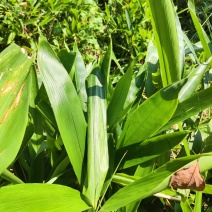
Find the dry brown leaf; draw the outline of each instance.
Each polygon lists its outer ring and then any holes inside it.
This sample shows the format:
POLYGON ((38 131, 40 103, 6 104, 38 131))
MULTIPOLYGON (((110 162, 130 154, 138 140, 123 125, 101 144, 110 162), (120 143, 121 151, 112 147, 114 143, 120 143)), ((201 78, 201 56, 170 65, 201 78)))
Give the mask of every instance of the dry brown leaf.
POLYGON ((178 188, 183 189, 188 189, 200 191, 204 190, 205 186, 205 182, 203 178, 200 173, 199 164, 198 162, 186 168, 184 168, 175 173, 174 174, 171 179, 169 186, 176 189, 178 188))

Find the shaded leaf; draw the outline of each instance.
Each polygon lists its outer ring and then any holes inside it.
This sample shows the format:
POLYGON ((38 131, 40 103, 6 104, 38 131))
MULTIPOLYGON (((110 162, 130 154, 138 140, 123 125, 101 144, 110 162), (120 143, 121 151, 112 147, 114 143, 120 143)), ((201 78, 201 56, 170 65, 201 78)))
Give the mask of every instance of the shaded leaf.
POLYGON ((170 127, 179 122, 187 119, 201 111, 212 105, 212 87, 209 88, 204 90, 196 93, 197 94, 192 95, 191 97, 180 103, 179 103, 175 113, 169 122, 156 133, 158 133, 163 131, 170 127))
POLYGON ((188 131, 183 131, 181 132, 171 133, 154 137, 146 140, 140 143, 134 144, 121 149, 116 150, 116 160, 117 164, 119 162, 121 157, 126 153, 126 154, 120 166, 119 165, 120 170, 122 167, 123 169, 140 164, 157 157, 175 146, 180 143, 185 136, 190 132, 188 131))
POLYGON ((124 104, 128 94, 131 83, 131 80, 133 72, 134 65, 136 64, 137 60, 136 58, 132 63, 127 71, 124 76, 121 77, 116 86, 112 97, 108 106, 107 113, 107 120, 109 127, 112 127, 118 120, 121 116, 122 112, 124 108, 124 104))

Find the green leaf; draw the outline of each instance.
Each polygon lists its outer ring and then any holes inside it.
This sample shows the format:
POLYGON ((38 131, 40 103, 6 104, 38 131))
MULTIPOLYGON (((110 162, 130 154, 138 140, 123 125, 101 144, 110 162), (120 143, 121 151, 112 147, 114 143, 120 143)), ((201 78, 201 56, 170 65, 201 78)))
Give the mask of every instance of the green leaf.
POLYGON ((209 88, 199 92, 191 96, 191 97, 180 103, 179 103, 175 113, 169 122, 158 131, 157 133, 161 132, 172 126, 177 123, 181 121, 183 121, 198 113, 203 110, 212 105, 212 87, 209 87, 209 88))
POLYGON ((121 77, 116 86, 112 97, 110 102, 108 106, 107 113, 107 121, 110 128, 118 121, 121 116, 122 112, 124 108, 124 104, 128 94, 131 83, 131 80, 133 72, 134 65, 136 64, 137 60, 138 59, 135 59, 130 66, 124 76, 121 77))
POLYGON ((153 79, 152 74, 156 72, 157 72, 158 68, 158 55, 157 50, 155 46, 152 41, 150 41, 147 48, 147 52, 145 62, 147 65, 147 76, 145 82, 145 94, 148 98, 149 97, 155 93, 155 86, 153 84, 153 79))
POLYGON ((109 88, 109 84, 110 68, 111 64, 112 52, 112 40, 110 40, 110 45, 109 45, 105 55, 102 62, 101 69, 103 71, 104 75, 104 86, 106 89, 106 95, 107 95, 109 88))
POLYGON ((203 193, 210 194, 212 194, 212 185, 206 184, 206 186, 204 190, 203 189, 203 193))
POLYGON ((32 60, 28 58, 21 50, 17 45, 12 44, 0 54, 0 88, 1 86, 0 95, 0 135, 0 174, 12 163, 18 153, 21 146, 22 141, 24 137, 25 130, 27 125, 28 117, 29 98, 30 94, 29 91, 31 82, 29 74, 32 60))
POLYGON ((183 85, 184 81, 180 81, 173 84, 159 91, 149 98, 136 109, 128 118, 124 126, 123 131, 117 144, 117 149, 143 141, 145 139, 149 138, 163 126, 167 123, 174 113, 177 107, 178 101, 177 95, 179 91, 183 85))
POLYGON ((72 52, 68 52, 65 50, 63 50, 59 52, 58 56, 60 59, 60 60, 65 68, 69 74, 72 80, 73 80, 73 77, 74 73, 72 73, 74 62, 76 58, 76 54, 72 52))
POLYGON ((129 31, 133 30, 132 29, 132 23, 130 17, 129 11, 126 9, 124 9, 127 23, 129 31))
POLYGON ((0 192, 0 211, 15 211, 24 212, 29 211, 34 212, 41 211, 50 212, 57 211, 61 211, 80 212, 89 208, 82 200, 78 191, 71 188, 59 185, 47 184, 24 184, 20 185, 17 185, 1 187, 0 192))
POLYGON ((59 162, 56 163, 60 163, 55 166, 55 167, 52 168, 51 172, 52 172, 50 177, 50 181, 48 181, 48 183, 52 183, 60 176, 65 172, 66 168, 69 164, 69 159, 70 158, 66 157, 59 162))
POLYGON ((202 196, 202 192, 198 191, 196 192, 195 201, 194 212, 198 212, 202 210, 202 201, 203 197, 202 196))
POLYGON ((50 101, 52 106, 53 110, 61 135, 63 141, 69 157, 74 169, 76 176, 81 184, 81 176, 83 167, 83 163, 85 146, 86 124, 82 109, 81 104, 74 86, 67 72, 48 43, 44 38, 40 38, 38 49, 38 66, 50 101))
POLYGON ((183 31, 183 36, 186 46, 187 44, 188 49, 185 50, 185 53, 188 54, 191 52, 193 55, 195 59, 195 62, 198 63, 199 63, 199 61, 197 57, 196 52, 195 53, 194 47, 192 43, 184 32, 183 31))
POLYGON ((204 30, 202 26, 201 25, 201 24, 196 15, 194 3, 190 0, 188 0, 188 8, 190 12, 193 22, 198 34, 204 50, 205 51, 206 59, 208 59, 211 55, 212 52, 211 51, 209 46, 210 42, 210 40, 204 30))
POLYGON ((85 82, 87 75, 85 65, 82 56, 79 51, 77 46, 75 42, 74 49, 75 53, 76 52, 75 69, 75 77, 77 92, 79 96, 84 113, 85 112, 87 111, 87 96, 85 82))
MULTIPOLYGON (((199 158, 199 154, 194 156, 189 156, 171 161, 165 164, 151 173, 135 181, 127 186, 121 189, 112 196, 105 204, 100 211, 110 211, 115 210, 128 204, 134 201, 148 197, 165 189, 169 186, 169 182, 173 173, 182 168, 189 165, 193 161, 199 158)), ((205 171, 212 168, 212 164, 209 162, 212 158, 212 154, 203 154, 199 160, 200 168, 201 172, 205 171)), ((131 181, 132 182, 132 178, 131 181)))
POLYGON ((182 76, 182 74, 184 70, 185 59, 185 55, 184 40, 183 33, 180 22, 179 18, 176 12, 177 11, 174 11, 175 15, 176 23, 177 33, 178 37, 179 47, 180 55, 179 53, 180 67, 179 72, 180 72, 182 76))
POLYGON ((108 169, 109 163, 108 153, 107 136, 106 110, 106 94, 104 86, 104 80, 102 72, 99 68, 95 68, 92 72, 88 78, 88 131, 87 140, 88 146, 87 173, 87 177, 86 182, 83 188, 83 194, 86 196, 93 208, 97 207, 98 200, 105 180, 108 169))
POLYGON ((160 65, 161 76, 164 87, 172 83, 181 79, 182 72, 181 68, 182 68, 180 63, 181 59, 179 44, 178 32, 177 28, 176 15, 174 8, 171 1, 158 0, 156 5, 154 0, 148 0, 152 16, 153 31, 158 52, 160 65))
POLYGON ((8 170, 6 169, 1 175, 2 178, 6 179, 6 180, 15 184, 23 184, 24 182, 8 170))
POLYGON ((131 167, 147 161, 157 157, 175 146, 180 143, 185 136, 190 132, 188 131, 180 131, 182 132, 171 133, 154 137, 144 141, 140 143, 134 144, 121 149, 116 150, 116 160, 117 164, 119 162, 121 157, 126 153, 126 154, 120 166, 119 165, 119 169, 123 169, 131 167))
POLYGON ((188 198, 187 200, 182 194, 181 197, 180 205, 183 212, 192 212, 193 211, 191 207, 188 202, 188 198))
POLYGON ((181 90, 179 94, 179 101, 181 102, 190 97, 193 93, 197 87, 200 83, 208 66, 212 60, 212 57, 210 57, 205 64, 201 64, 193 71, 189 74, 188 79, 188 80, 181 90))

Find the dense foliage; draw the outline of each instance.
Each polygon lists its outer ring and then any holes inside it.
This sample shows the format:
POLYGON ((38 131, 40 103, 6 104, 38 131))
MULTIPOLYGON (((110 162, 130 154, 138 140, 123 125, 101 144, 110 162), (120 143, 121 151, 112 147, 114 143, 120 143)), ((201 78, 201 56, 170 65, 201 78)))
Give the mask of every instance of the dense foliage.
POLYGON ((211 23, 212 1, 188 0, 187 4, 182 0, 132 0, 97 1, 89 0, 26 0, 1 0, 0 5, 0 106, 0 211, 124 211, 128 212, 139 211, 211 211, 212 205, 212 147, 211 143, 212 129, 211 111, 212 101, 211 73, 212 55, 212 32, 211 23), (197 162, 206 183, 205 189, 201 192, 196 189, 173 189, 169 183, 174 173, 197 162))

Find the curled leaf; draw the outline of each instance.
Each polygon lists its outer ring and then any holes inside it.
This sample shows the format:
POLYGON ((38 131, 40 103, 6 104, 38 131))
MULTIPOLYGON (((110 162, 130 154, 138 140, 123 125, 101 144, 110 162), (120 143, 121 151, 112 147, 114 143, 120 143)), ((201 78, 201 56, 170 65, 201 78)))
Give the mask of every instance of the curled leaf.
POLYGON ((205 186, 205 182, 203 178, 200 173, 199 164, 198 162, 186 168, 184 168, 178 171, 172 176, 169 186, 173 188, 188 189, 200 191, 204 190, 205 186))

